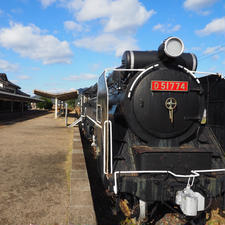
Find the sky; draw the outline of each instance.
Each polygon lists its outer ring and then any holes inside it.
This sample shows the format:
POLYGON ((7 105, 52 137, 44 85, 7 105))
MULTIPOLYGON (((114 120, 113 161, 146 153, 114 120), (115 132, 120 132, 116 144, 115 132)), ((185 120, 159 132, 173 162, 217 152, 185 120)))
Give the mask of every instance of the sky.
POLYGON ((194 53, 198 58, 198 70, 201 71, 225 73, 225 0, 220 0, 6 0, 0 0, 0 73, 6 73, 10 81, 20 86, 24 92, 32 95, 34 89, 53 92, 69 91, 93 85, 105 68, 121 66, 121 56, 125 50, 157 50, 162 41, 170 36, 176 36, 183 40, 186 52, 194 53))

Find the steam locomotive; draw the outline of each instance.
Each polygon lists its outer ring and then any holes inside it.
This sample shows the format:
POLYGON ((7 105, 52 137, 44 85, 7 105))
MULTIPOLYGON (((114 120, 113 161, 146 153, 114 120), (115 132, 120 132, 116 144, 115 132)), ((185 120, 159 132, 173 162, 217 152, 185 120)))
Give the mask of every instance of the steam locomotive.
POLYGON ((225 82, 222 76, 218 74, 208 74, 199 78, 195 76, 197 68, 197 57, 193 54, 184 52, 184 45, 181 39, 174 37, 169 37, 159 46, 158 51, 126 51, 122 57, 122 65, 114 69, 106 69, 99 79, 96 85, 86 89, 81 94, 81 122, 85 135, 91 140, 102 180, 108 193, 112 193, 125 215, 143 222, 147 217, 152 221, 157 221, 157 211, 162 205, 184 217, 188 224, 205 224, 206 220, 205 214, 210 211, 213 202, 217 201, 221 210, 225 209, 225 166, 224 143, 224 116, 225 82))

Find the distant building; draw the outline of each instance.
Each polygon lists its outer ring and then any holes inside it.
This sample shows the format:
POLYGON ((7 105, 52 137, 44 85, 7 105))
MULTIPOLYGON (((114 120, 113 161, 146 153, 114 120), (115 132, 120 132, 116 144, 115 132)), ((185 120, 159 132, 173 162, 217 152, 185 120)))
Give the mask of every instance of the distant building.
POLYGON ((36 98, 36 100, 30 97, 31 96, 25 93, 20 90, 21 89, 18 85, 14 84, 8 80, 7 75, 4 73, 0 73, 0 113, 19 112, 23 112, 23 111, 28 109, 29 103, 38 101, 36 98))

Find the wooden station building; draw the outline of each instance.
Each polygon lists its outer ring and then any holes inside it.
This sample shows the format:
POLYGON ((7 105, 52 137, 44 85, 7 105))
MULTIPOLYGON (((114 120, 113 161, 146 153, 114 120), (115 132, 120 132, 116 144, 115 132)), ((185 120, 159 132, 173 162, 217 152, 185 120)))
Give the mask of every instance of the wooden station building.
POLYGON ((21 88, 17 85, 9 81, 6 74, 4 73, 0 73, 0 114, 9 113, 19 112, 23 112, 27 110, 28 108, 29 103, 34 102, 40 102, 40 100, 38 99, 33 98, 29 95, 21 91, 21 88))

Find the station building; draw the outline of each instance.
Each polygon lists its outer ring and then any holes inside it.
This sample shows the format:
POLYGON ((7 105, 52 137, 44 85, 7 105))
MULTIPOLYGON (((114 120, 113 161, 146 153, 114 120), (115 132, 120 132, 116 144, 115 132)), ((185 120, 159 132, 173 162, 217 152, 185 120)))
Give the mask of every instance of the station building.
POLYGON ((27 110, 31 102, 37 102, 40 100, 33 98, 31 98, 30 95, 27 94, 21 91, 21 87, 9 81, 6 74, 4 73, 0 73, 0 114, 10 113, 19 112, 23 112, 27 110))

